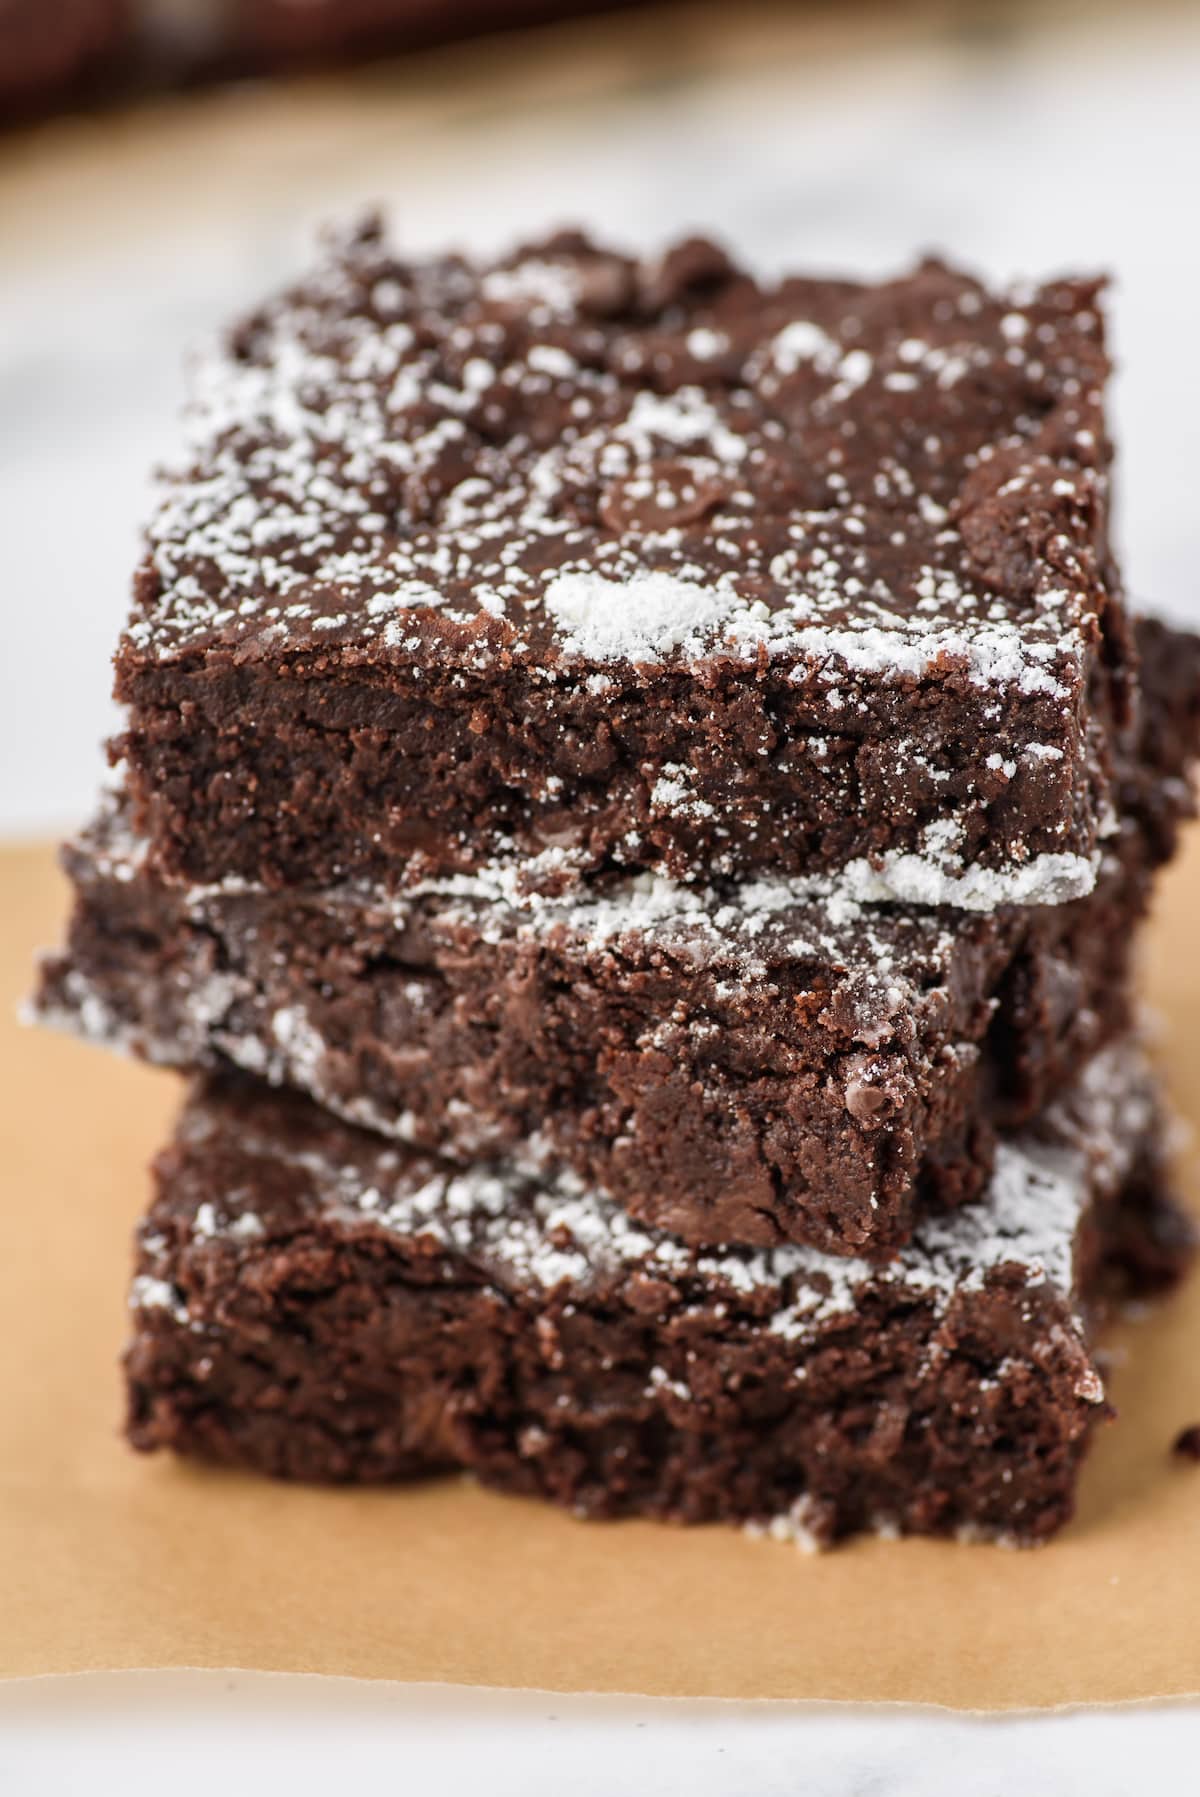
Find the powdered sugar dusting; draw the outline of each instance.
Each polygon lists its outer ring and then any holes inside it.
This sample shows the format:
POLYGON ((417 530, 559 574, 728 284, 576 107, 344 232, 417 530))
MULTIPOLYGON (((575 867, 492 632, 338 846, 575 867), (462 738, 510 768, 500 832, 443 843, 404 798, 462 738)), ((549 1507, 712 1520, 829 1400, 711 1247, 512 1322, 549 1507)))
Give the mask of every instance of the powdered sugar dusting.
MULTIPOLYGON (((419 908, 427 917, 463 923, 493 943, 507 936, 568 939, 598 950, 621 940, 641 942, 645 954, 671 948, 724 965, 745 978, 758 977, 766 955, 823 963, 830 981, 876 979, 899 986, 894 1003, 909 1003, 952 954, 956 931, 952 920, 927 911, 877 913, 855 889, 861 875, 830 874, 791 879, 768 877, 709 887, 680 883, 656 872, 627 876, 601 886, 584 886, 574 879, 569 856, 553 850, 537 860, 508 858, 469 873, 427 879, 398 892, 361 882, 343 883, 322 893, 322 904, 372 923, 385 918, 402 928, 419 908), (904 963, 914 967, 914 986, 905 985, 904 963)), ((109 814, 79 847, 98 878, 124 884, 145 856, 142 840, 118 814, 109 814)), ((226 900, 268 896, 268 890, 233 876, 221 882, 179 889, 180 904, 219 939, 222 926, 214 908, 226 900)), ((272 1019, 274 1044, 303 1060, 311 1050, 304 1017, 284 1009, 272 1019)), ((225 971, 205 984, 215 1014, 232 1002, 225 971)))
POLYGON ((892 287, 869 290, 811 281, 757 289, 714 261, 710 282, 648 299, 669 261, 644 267, 576 240, 553 239, 486 270, 452 259, 417 267, 396 260, 370 231, 346 240, 301 288, 271 303, 195 371, 189 452, 166 482, 150 533, 153 582, 127 636, 135 657, 166 659, 217 639, 275 654, 319 643, 324 653, 419 660, 437 635, 442 656, 480 667, 501 653, 555 678, 564 670, 619 661, 791 659, 799 677, 851 704, 859 686, 934 675, 1053 701, 1064 740, 1085 669, 1097 581, 1090 519, 1105 496, 1100 388, 1106 371, 1091 287, 993 298, 966 277, 930 265, 892 287), (1029 591, 1005 596, 980 562, 1002 538, 1031 563, 1029 591), (978 500, 998 510, 978 551, 970 518, 978 500), (986 384, 986 406, 963 398, 975 378, 986 384))
MULTIPOLYGON (((326 1152, 255 1134, 252 1123, 242 1125, 240 1139, 245 1151, 310 1174, 320 1203, 350 1227, 382 1229, 406 1239, 424 1237, 481 1269, 502 1287, 588 1292, 636 1271, 680 1286, 695 1282, 707 1298, 750 1304, 768 1332, 800 1347, 833 1320, 852 1311, 865 1291, 880 1287, 908 1293, 940 1314, 958 1294, 978 1288, 998 1267, 1018 1267, 1030 1285, 1047 1285, 1069 1305, 1074 1291, 1074 1246, 1081 1215, 1097 1195, 1116 1192, 1155 1114, 1152 1082, 1138 1051, 1124 1043, 1094 1058, 1076 1089, 1050 1109, 1039 1132, 1002 1143, 986 1200, 924 1221, 910 1244, 884 1269, 793 1245, 767 1250, 689 1250, 674 1238, 636 1224, 615 1203, 588 1189, 570 1173, 548 1169, 539 1177, 494 1165, 452 1171, 357 1139, 350 1165, 329 1158, 326 1152)), ((190 1119, 191 1139, 203 1139, 211 1124, 202 1111, 190 1119)), ((239 1209, 231 1200, 224 1227, 236 1231, 239 1209)), ((1080 1395, 1099 1403, 1100 1388, 1080 1395)), ((206 1234, 220 1226, 206 1216, 206 1234)))
POLYGON ((694 656, 702 653, 719 625, 730 622, 738 610, 738 596, 732 588, 707 587, 657 570, 620 582, 598 574, 576 573, 558 575, 545 590, 545 607, 554 620, 565 651, 594 660, 656 660, 680 648, 694 656))
POLYGON ((1007 904, 1025 905, 1060 904, 1086 895, 1094 889, 1101 859, 1099 852, 1089 855, 1048 851, 1018 863, 995 868, 965 862, 958 845, 960 834, 952 817, 927 827, 918 851, 890 850, 873 862, 859 857, 845 865, 838 876, 844 890, 862 905, 891 901, 920 906, 948 906, 985 913, 1007 904))
MULTIPOLYGON (((851 1113, 866 1089, 885 1077, 895 1099, 940 1086, 953 1056, 975 1055, 978 1048, 953 1036, 961 969, 973 965, 972 927, 927 907, 881 911, 856 892, 853 880, 840 876, 746 881, 721 888, 682 885, 654 873, 622 878, 604 887, 556 889, 551 863, 540 870, 547 884, 527 887, 529 864, 516 862, 424 883, 400 894, 357 882, 325 890, 312 925, 324 942, 373 942, 383 965, 408 959, 414 930, 431 986, 415 978, 394 996, 380 1039, 382 1053, 398 1035, 412 1054, 443 1026, 423 1014, 426 999, 439 988, 442 953, 456 960, 464 944, 494 950, 498 980, 513 977, 527 944, 542 945, 578 978, 607 977, 608 957, 620 955, 631 977, 673 961, 695 996, 690 1015, 627 1017, 630 1051, 677 1054, 685 1041, 699 1069, 707 1064, 726 1004, 736 999, 759 1027, 791 1013, 778 1010, 805 995, 815 1058, 825 1054, 845 1084, 851 1113)), ((452 1156, 495 1152, 496 1138, 480 1132, 473 1107, 445 1113, 435 1134, 402 1080, 390 1105, 347 1074, 347 1047, 323 991, 259 958, 256 941, 303 939, 310 926, 309 899, 284 897, 235 879, 212 886, 177 889, 161 926, 173 949, 147 1004, 139 941, 125 969, 115 949, 99 986, 78 962, 59 965, 39 1001, 39 1019, 164 1065, 211 1066, 222 1058, 273 1084, 297 1087, 343 1118, 401 1140, 434 1142, 452 1156)), ((86 903, 104 910, 106 882, 123 889, 142 849, 118 812, 76 848, 86 903)), ((781 1037, 777 1070, 796 1067, 781 1037)))

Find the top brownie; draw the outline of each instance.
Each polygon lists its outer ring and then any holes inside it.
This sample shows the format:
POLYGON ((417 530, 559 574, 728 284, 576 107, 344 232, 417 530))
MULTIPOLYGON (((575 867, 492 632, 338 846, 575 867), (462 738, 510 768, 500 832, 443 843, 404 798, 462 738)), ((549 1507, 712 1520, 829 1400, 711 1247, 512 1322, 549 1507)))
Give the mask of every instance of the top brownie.
POLYGON ((1109 799, 1111 745, 1127 724, 1134 664, 1108 538, 1107 362, 1095 282, 1071 279, 999 295, 936 261, 880 285, 803 277, 762 285, 699 240, 642 263, 563 234, 491 266, 399 260, 374 224, 332 247, 314 275, 242 322, 195 373, 189 450, 165 480, 116 668, 137 817, 161 869, 194 882, 238 876, 280 885, 368 876, 394 885, 519 858, 528 878, 560 883, 617 866, 686 878, 843 870, 855 896, 972 906, 1065 900, 1090 888, 1109 799))

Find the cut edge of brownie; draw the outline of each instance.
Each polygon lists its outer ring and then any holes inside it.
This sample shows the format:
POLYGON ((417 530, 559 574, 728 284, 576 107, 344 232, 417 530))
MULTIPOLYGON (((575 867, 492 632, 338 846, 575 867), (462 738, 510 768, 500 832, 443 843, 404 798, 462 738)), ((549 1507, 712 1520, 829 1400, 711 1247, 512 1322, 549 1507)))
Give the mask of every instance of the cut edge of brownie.
POLYGON ((130 1440, 292 1478, 376 1483, 461 1469, 505 1490, 552 1498, 579 1513, 752 1523, 824 1544, 861 1529, 1041 1540, 1068 1520, 1087 1438, 1108 1407, 1081 1310, 1097 1315, 1114 1276, 1163 1285, 1185 1264, 1191 1236, 1163 1191, 1155 1094, 1138 1054, 1126 1044, 1096 1058, 1079 1084, 1032 1132, 1002 1145, 989 1202, 925 1224, 912 1248, 885 1270, 797 1248, 705 1255, 635 1226, 618 1210, 563 1175, 540 1185, 496 1167, 459 1172, 337 1124, 305 1101, 237 1080, 199 1085, 157 1167, 158 1195, 141 1229, 128 1366, 130 1440))
POLYGON ((110 745, 113 763, 126 766, 137 822, 166 876, 203 885, 231 877, 282 888, 366 879, 398 889, 455 874, 582 882, 611 873, 651 871, 679 881, 753 877, 761 872, 838 877, 856 899, 989 911, 1007 903, 1065 903, 1092 890, 1112 801, 1112 731, 1087 728, 1073 751, 1037 740, 1023 748, 1001 729, 958 714, 952 682, 944 701, 927 688, 914 700, 917 737, 905 737, 899 723, 879 741, 793 716, 794 692, 757 673, 698 681, 675 674, 631 678, 619 698, 552 688, 521 675, 447 675, 443 694, 430 679, 397 680, 383 701, 360 678, 316 678, 175 671, 119 686, 128 726, 110 745), (502 688, 513 740, 489 745, 470 720, 497 712, 502 688), (773 747, 740 760, 734 732, 743 727, 773 747), (544 764, 535 769, 518 737, 545 738, 544 764), (336 712, 372 720, 345 730, 321 719, 336 712), (697 756, 713 762, 711 773, 697 777, 697 756), (597 763, 581 777, 579 758, 597 763))

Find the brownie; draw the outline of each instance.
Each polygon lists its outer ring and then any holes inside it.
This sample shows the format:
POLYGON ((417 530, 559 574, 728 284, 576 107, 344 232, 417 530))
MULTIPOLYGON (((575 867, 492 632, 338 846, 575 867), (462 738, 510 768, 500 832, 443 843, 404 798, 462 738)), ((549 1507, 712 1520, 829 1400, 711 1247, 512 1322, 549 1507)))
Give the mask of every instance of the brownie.
POLYGON ((497 32, 571 16, 637 4, 638 0, 458 0, 262 0, 152 0, 142 0, 131 69, 145 87, 195 86, 208 81, 316 70, 461 39, 483 32, 497 32))
POLYGON ((0 127, 22 123, 83 101, 113 103, 224 80, 316 70, 591 13, 634 8, 638 0, 371 0, 136 0, 0 0, 0 127))
POLYGON ((988 1177, 996 1126, 1034 1113, 1096 1046, 1128 1023, 1131 939, 1151 882, 1144 841, 1130 828, 1092 895, 1066 904, 968 915, 879 909, 792 897, 787 883, 760 883, 729 901, 640 878, 587 901, 520 903, 440 894, 400 898, 351 888, 328 894, 173 889, 144 867, 143 846, 108 819, 66 854, 77 897, 67 955, 45 963, 37 1005, 42 1019, 164 1064, 192 1068, 233 1064, 302 1089, 342 1117, 462 1160, 499 1152, 535 1159, 548 1148, 643 1219, 697 1242, 803 1240, 833 1252, 887 1254, 908 1237, 920 1208, 974 1198, 988 1177))
POLYGON ((592 12, 634 7, 640 0, 303 0, 227 0, 220 7, 225 48, 237 66, 276 69, 410 48, 592 12))
POLYGON ((1128 1024, 1133 933, 1191 796, 1183 776, 1200 734, 1200 639, 1140 620, 1146 681, 1141 754, 1122 781, 1123 827, 1109 840, 1096 890, 1069 904, 970 914, 858 905, 838 890, 837 876, 697 890, 644 874, 558 899, 460 875, 402 895, 352 884, 322 892, 172 887, 156 872, 118 802, 64 856, 77 896, 66 953, 44 963, 36 1009, 42 1019, 162 1063, 194 1069, 232 1064, 301 1089, 344 1118, 452 1157, 555 1155, 640 1218, 696 1242, 805 1241, 831 1252, 887 1254, 908 1238, 919 1210, 974 1198, 988 1179, 995 1132, 1035 1115, 1100 1043, 1128 1024))
POLYGON ((1041 1540, 1070 1517, 1077 1472, 1094 1424, 1109 1412, 1086 1326, 1112 1276, 1161 1283, 1182 1266, 1188 1235, 1158 1180, 1156 1113, 1144 1067, 1126 1044, 1102 1054, 1036 1131, 1001 1144, 988 1203, 924 1222, 912 1246, 885 1270, 795 1247, 701 1255, 663 1234, 643 1229, 568 1174, 531 1176, 498 1166, 459 1171, 338 1123, 303 1099, 250 1082, 199 1085, 157 1170, 157 1195, 141 1230, 128 1367, 130 1439, 141 1449, 166 1447, 295 1479, 375 1482, 464 1468, 492 1486, 548 1497, 587 1517, 638 1513, 684 1521, 749 1521, 820 1543, 863 1529, 1041 1540))
POLYGON ((22 117, 76 95, 126 46, 131 27, 130 8, 126 0, 0 0, 0 123, 22 117))
POLYGON ((184 880, 324 885, 355 877, 393 886, 513 862, 555 883, 624 868, 699 880, 842 870, 857 896, 970 906, 1064 900, 1090 889, 1111 792, 1113 751, 1128 723, 1136 664, 1108 540, 1107 364, 1096 281, 1067 279, 999 294, 935 260, 878 285, 809 277, 759 283, 702 240, 642 263, 563 233, 492 264, 404 261, 373 223, 334 242, 309 278, 242 321, 196 370, 188 447, 164 480, 116 667, 136 817, 159 867, 184 880))

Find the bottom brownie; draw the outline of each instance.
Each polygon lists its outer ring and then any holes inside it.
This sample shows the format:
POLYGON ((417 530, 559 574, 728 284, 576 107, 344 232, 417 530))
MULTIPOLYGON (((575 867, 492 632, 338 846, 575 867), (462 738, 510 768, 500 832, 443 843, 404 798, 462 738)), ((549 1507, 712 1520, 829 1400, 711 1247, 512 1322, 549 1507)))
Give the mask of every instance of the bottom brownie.
POLYGON ((591 1517, 637 1513, 691 1522, 718 1519, 773 1524, 820 1545, 857 1530, 988 1535, 1029 1543, 1048 1536, 1071 1516, 1077 1472, 1094 1424, 1109 1412, 1086 1330, 1114 1279, 1142 1288, 1174 1275, 1187 1252, 1187 1232, 1161 1186, 1154 1090, 1138 1053, 1126 1044, 1102 1053, 1036 1130, 1002 1142, 987 1200, 922 1224, 912 1244, 886 1269, 797 1247, 705 1253, 640 1227, 568 1174, 456 1169, 340 1124, 303 1099, 232 1079, 199 1084, 157 1169, 158 1193, 141 1233, 128 1373, 130 1438, 139 1449, 166 1447, 301 1480, 382 1481, 462 1467, 492 1486, 546 1496, 591 1517))

